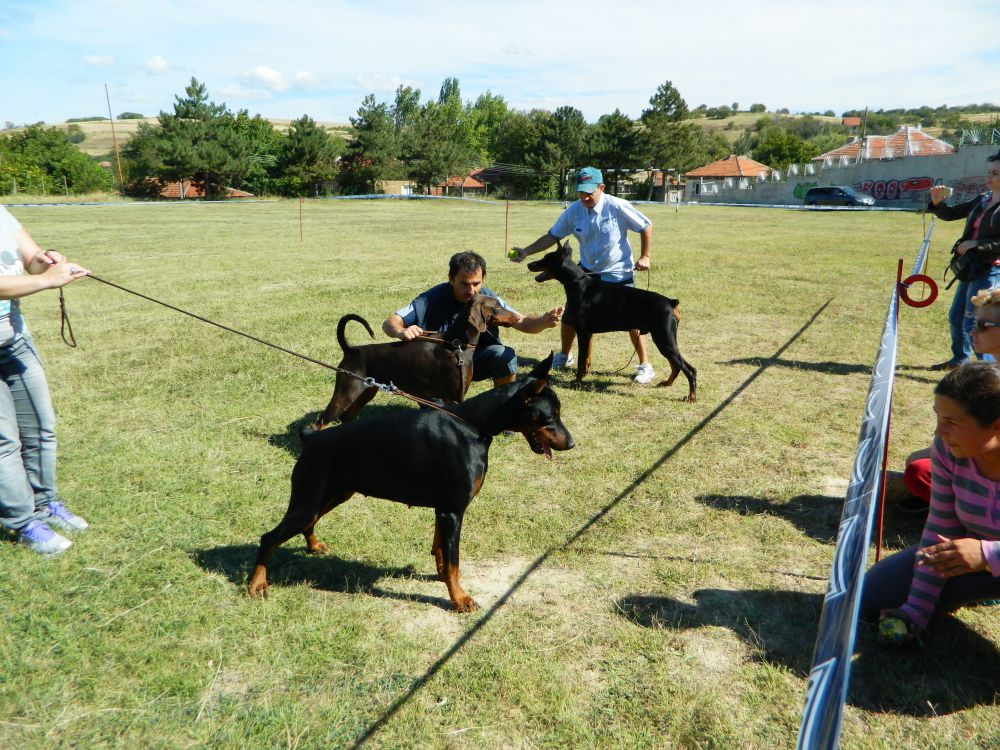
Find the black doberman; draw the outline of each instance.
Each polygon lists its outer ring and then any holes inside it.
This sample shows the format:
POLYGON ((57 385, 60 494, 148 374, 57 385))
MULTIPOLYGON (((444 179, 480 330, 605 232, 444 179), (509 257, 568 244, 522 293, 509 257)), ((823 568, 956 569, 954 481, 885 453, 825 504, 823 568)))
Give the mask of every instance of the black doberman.
POLYGON ((516 316, 502 307, 497 299, 480 294, 468 302, 448 330, 440 334, 429 333, 427 338, 406 342, 398 341, 352 347, 345 339, 346 324, 351 321, 360 322, 374 339, 374 334, 366 319, 354 314, 343 315, 337 326, 337 338, 344 355, 338 368, 354 373, 357 377, 338 372, 332 399, 316 423, 321 428, 334 421, 349 422, 377 393, 379 388, 366 385, 361 378, 372 377, 376 382, 389 383, 410 394, 427 399, 439 399, 451 404, 462 401, 473 376, 473 353, 467 350, 475 346, 481 333, 491 326, 509 326, 517 322, 516 316))
POLYGON ((315 537, 314 528, 321 517, 357 493, 435 509, 435 527, 432 548, 439 578, 445 583, 454 609, 461 612, 475 611, 477 605, 460 586, 459 545, 464 511, 482 487, 488 467, 488 452, 494 436, 506 430, 522 432, 533 452, 551 458, 553 450, 569 450, 575 443, 560 418, 560 402, 548 382, 551 354, 524 379, 493 388, 462 403, 437 409, 418 409, 314 431, 303 430, 303 450, 292 471, 291 496, 285 516, 275 528, 263 536, 247 592, 254 597, 267 593, 267 563, 277 547, 300 532, 305 536, 308 552, 323 553, 329 549, 315 537))
POLYGON ((539 273, 535 280, 539 282, 555 279, 563 284, 566 294, 566 316, 572 320, 578 339, 578 355, 576 381, 580 382, 590 369, 592 335, 597 333, 638 329, 642 334, 650 333, 654 344, 671 365, 671 375, 659 385, 671 386, 679 372, 683 372, 689 383, 689 393, 685 400, 693 402, 696 398, 697 372, 681 355, 676 341, 678 301, 650 291, 605 282, 587 274, 573 261, 570 246, 560 243, 557 249, 528 264, 529 270, 539 273))

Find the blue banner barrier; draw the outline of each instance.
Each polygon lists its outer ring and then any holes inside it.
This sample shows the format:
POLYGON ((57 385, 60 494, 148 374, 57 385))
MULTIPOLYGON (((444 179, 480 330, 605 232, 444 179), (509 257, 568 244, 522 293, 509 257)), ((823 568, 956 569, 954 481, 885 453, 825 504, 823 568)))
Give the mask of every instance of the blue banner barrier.
MULTIPOLYGON (((892 291, 864 412, 854 461, 841 519, 827 592, 824 601, 808 685, 804 713, 797 744, 797 750, 837 749, 855 641, 862 585, 872 533, 873 520, 882 488, 884 452, 887 444, 897 352, 897 327, 901 285, 897 282, 892 291)), ((924 267, 934 224, 932 220, 914 263, 914 275, 924 267)))

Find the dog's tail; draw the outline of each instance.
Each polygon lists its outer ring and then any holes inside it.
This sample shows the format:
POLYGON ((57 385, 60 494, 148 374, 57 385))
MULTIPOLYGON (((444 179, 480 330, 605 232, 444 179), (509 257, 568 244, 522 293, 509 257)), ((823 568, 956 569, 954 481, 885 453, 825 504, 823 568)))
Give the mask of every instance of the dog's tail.
POLYGON ((371 337, 374 338, 374 334, 368 322, 360 316, 355 314, 347 314, 342 317, 338 323, 337 330, 337 339, 342 351, 346 353, 354 351, 355 348, 348 344, 345 338, 345 334, 346 324, 351 321, 359 322, 363 325, 371 337))

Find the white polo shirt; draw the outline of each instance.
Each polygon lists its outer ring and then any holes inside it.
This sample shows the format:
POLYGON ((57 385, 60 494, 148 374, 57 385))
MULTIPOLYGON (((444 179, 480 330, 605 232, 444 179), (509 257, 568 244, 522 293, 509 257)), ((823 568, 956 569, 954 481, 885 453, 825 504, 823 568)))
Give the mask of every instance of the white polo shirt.
POLYGON ((638 233, 651 225, 651 221, 626 201, 604 193, 592 209, 588 209, 578 199, 566 209, 547 233, 558 241, 572 234, 579 242, 580 264, 590 271, 601 272, 601 279, 607 281, 619 281, 632 279, 634 267, 632 249, 626 236, 629 229, 638 233))
MULTIPOLYGON (((22 258, 17 239, 17 235, 22 228, 21 223, 2 206, 0 206, 0 275, 7 276, 17 276, 22 274, 24 270, 22 258)), ((8 343, 13 337, 15 332, 23 329, 17 300, 0 300, 0 346, 8 343)))

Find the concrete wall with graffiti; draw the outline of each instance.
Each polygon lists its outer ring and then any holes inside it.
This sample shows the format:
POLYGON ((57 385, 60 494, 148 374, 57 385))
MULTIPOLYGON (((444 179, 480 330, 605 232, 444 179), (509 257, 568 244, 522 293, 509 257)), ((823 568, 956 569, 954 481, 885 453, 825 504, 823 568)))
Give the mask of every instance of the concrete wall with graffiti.
POLYGON ((844 163, 835 162, 794 165, 779 177, 762 180, 733 178, 722 180, 688 180, 685 190, 685 200, 690 202, 780 205, 802 205, 805 192, 813 186, 846 185, 873 196, 877 206, 918 209, 927 203, 928 189, 936 184, 946 184, 955 190, 953 201, 967 199, 986 190, 986 158, 997 153, 997 145, 970 145, 952 154, 844 163))

